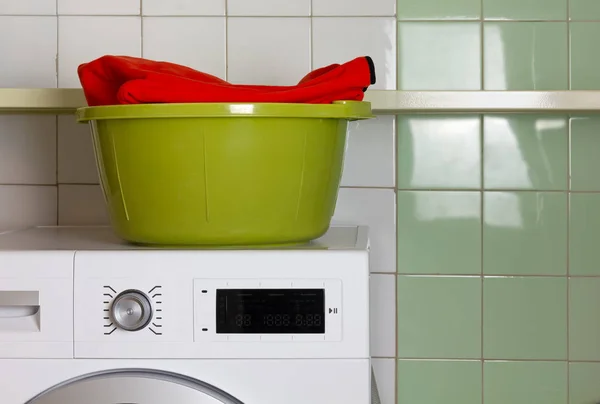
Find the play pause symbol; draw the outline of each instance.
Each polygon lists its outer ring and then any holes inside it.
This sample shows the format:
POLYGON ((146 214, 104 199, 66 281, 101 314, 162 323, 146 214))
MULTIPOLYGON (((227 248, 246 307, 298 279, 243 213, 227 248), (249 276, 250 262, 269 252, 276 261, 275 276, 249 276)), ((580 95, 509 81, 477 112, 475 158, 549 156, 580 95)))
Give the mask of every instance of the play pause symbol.
POLYGON ((338 312, 338 308, 329 308, 329 314, 337 314, 338 312))

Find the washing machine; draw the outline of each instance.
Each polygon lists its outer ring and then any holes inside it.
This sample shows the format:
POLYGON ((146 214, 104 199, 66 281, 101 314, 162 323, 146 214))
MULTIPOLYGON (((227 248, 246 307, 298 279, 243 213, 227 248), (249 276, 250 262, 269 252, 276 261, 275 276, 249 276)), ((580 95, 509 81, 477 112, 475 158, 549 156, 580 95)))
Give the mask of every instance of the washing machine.
POLYGON ((369 350, 369 250, 367 228, 358 226, 334 226, 321 238, 306 245, 275 249, 230 249, 212 250, 139 247, 119 241, 108 227, 40 227, 0 234, 0 403, 7 404, 368 404, 372 399, 372 377, 369 350))

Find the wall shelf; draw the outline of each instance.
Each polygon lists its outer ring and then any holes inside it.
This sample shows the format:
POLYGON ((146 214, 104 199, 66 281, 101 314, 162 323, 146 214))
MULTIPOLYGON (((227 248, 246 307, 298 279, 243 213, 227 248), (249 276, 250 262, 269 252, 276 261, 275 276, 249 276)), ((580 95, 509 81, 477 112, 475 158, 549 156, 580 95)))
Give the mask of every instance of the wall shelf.
MULTIPOLYGON (((371 102, 374 112, 378 114, 457 113, 600 113, 600 91, 394 91, 372 90, 367 92, 366 100, 371 102)), ((81 89, 24 89, 0 88, 0 113, 39 113, 64 114, 73 113, 76 108, 87 104, 81 89)))

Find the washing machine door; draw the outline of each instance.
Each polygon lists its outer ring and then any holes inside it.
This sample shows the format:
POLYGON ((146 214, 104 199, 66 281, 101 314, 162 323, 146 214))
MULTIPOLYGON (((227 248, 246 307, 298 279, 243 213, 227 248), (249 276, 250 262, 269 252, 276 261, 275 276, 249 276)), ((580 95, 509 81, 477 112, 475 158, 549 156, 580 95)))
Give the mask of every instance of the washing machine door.
POLYGON ((25 404, 185 404, 244 404, 227 393, 209 384, 184 376, 171 373, 147 370, 116 370, 91 374, 70 380, 53 387, 33 398, 25 404))

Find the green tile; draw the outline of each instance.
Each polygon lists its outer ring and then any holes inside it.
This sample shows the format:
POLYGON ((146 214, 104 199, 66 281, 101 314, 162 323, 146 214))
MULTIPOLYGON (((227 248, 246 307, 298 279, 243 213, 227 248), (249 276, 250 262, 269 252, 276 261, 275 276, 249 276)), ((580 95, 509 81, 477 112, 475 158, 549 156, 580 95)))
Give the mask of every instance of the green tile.
POLYGON ((449 404, 481 404, 482 388, 481 361, 441 361, 399 360, 397 374, 397 404, 434 404, 438 403, 449 404))
POLYGON ((481 189, 481 119, 477 116, 398 116, 398 139, 397 143, 398 173, 398 188, 403 189, 450 189, 454 188, 473 189, 481 189))
POLYGON ((465 359, 481 357, 481 279, 477 277, 429 277, 399 276, 397 289, 398 343, 398 356, 402 358, 442 358, 465 359))
POLYGON ((484 140, 484 188, 489 189, 525 189, 548 190, 566 190, 568 175, 568 125, 567 118, 562 116, 502 115, 484 116, 483 124, 484 140))
POLYGON ((569 0, 570 8, 570 20, 600 20, 600 1, 596 0, 569 0))
POLYGON ((569 363, 569 404, 595 404, 600 402, 600 363, 569 363))
POLYGON ((571 189, 577 191, 600 191, 600 160, 598 156, 600 153, 600 118, 596 117, 577 117, 571 119, 571 189))
POLYGON ((484 89, 489 90, 568 90, 568 55, 567 48, 568 34, 566 22, 485 22, 484 27, 484 89))
POLYGON ((479 19, 481 15, 481 0, 398 0, 398 5, 397 9, 398 19, 424 19, 431 20, 435 19, 442 20, 471 19, 479 19))
POLYGON ((600 48, 598 45, 598 39, 600 36, 600 23, 590 22, 570 23, 570 44, 571 56, 570 60, 571 68, 571 89, 576 90, 596 90, 600 89, 600 58, 600 48))
POLYGON ((484 403, 492 404, 567 404, 568 371, 567 362, 499 362, 493 361, 484 363, 484 403))
POLYGON ((600 194, 571 194, 570 199, 569 254, 569 273, 573 276, 600 276, 600 194))
MULTIPOLYGON (((571 360, 600 361, 600 278, 571 278, 569 288, 569 351, 571 360)), ((600 401, 600 395, 597 400, 600 401)))
POLYGON ((459 192, 399 191, 397 197, 397 207, 398 273, 419 274, 481 274, 481 194, 477 192, 459 192))
POLYGON ((567 9, 567 0, 483 0, 484 19, 491 19, 526 20, 562 20, 566 19, 567 9))
POLYGON ((485 278, 484 283, 484 303, 483 336, 484 357, 491 359, 567 359, 567 320, 566 305, 567 278, 550 278, 534 277, 532 278, 485 278))
POLYGON ((566 275, 567 263, 567 195, 562 193, 506 192, 486 192, 484 196, 483 270, 485 274, 496 275, 566 275))
POLYGON ((481 90, 481 49, 480 26, 479 22, 399 22, 398 27, 398 90, 481 90))

